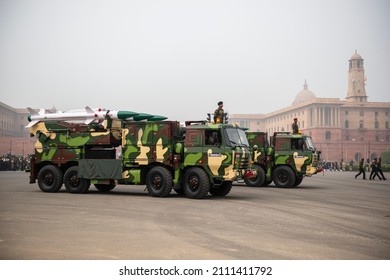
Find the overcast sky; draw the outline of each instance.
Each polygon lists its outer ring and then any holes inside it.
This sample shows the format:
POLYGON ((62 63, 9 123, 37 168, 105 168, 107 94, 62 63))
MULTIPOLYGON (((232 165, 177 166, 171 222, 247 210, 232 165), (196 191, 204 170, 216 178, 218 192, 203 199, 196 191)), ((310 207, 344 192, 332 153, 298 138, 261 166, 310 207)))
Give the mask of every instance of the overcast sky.
POLYGON ((367 79, 366 91, 370 101, 390 101, 389 81, 390 77, 390 0, 285 0, 238 0, 234 1, 200 0, 109 0, 0 0, 0 101, 14 107, 50 108, 54 105, 59 110, 79 109, 86 106, 135 111, 164 115, 173 120, 205 119, 206 113, 214 110, 218 101, 223 100, 225 111, 232 113, 268 113, 291 105, 297 93, 302 90, 305 78, 316 97, 332 97, 344 99, 347 93, 348 61, 356 50, 363 57, 367 79))

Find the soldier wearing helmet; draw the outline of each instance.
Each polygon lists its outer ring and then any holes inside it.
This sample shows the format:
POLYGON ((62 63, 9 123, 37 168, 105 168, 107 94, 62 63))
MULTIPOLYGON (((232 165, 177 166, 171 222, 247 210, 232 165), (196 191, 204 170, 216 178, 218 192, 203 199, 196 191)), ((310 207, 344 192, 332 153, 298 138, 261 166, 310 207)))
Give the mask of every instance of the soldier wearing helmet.
POLYGON ((218 108, 215 110, 214 115, 214 123, 223 123, 224 121, 223 122, 224 114, 223 103, 224 102, 220 101, 218 103, 218 108))
POLYGON ((294 121, 292 125, 293 134, 299 134, 299 130, 297 120, 298 122, 297 118, 294 118, 294 121))

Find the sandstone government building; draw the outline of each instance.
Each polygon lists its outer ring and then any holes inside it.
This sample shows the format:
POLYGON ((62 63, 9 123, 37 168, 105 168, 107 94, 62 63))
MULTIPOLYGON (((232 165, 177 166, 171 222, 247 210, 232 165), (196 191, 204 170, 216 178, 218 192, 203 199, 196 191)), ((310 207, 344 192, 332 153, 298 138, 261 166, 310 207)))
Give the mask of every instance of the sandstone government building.
MULTIPOLYGON (((345 99, 331 98, 320 98, 310 91, 306 82, 291 106, 267 114, 232 114, 229 119, 230 123, 237 122, 243 127, 247 127, 251 131, 264 131, 271 135, 275 132, 282 131, 291 131, 291 124, 296 116, 301 132, 312 136, 317 149, 322 151, 322 160, 343 162, 357 161, 362 158, 373 160, 372 159, 380 156, 382 152, 389 151, 390 137, 390 102, 369 102, 365 87, 364 60, 356 51, 349 60, 348 77, 348 91, 345 99)), ((0 156, 5 154, 26 155, 33 152, 35 139, 29 137, 28 129, 26 129, 28 112, 25 108, 13 108, 4 103, 0 102, 0 156)))
POLYGON ((306 80, 302 90, 297 95, 291 106, 266 114, 231 114, 229 120, 231 122, 238 122, 240 126, 247 127, 251 131, 263 131, 271 135, 275 132, 283 131, 287 132, 292 130, 291 126, 294 118, 298 118, 299 129, 305 134, 312 136, 316 148, 322 152, 321 157, 326 161, 346 162, 357 161, 363 158, 371 160, 380 156, 382 152, 389 151, 390 137, 390 102, 369 102, 365 87, 364 59, 356 51, 349 60, 348 75, 348 91, 345 99, 331 98, 319 98, 309 89, 306 80))

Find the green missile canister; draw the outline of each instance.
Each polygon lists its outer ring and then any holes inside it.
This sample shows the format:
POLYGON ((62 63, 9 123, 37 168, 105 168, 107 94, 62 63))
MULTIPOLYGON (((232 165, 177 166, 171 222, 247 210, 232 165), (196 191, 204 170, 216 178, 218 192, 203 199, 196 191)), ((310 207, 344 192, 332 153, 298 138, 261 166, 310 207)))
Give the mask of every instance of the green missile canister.
POLYGON ((167 119, 167 117, 158 115, 155 115, 151 118, 147 120, 150 121, 162 121, 167 119))
POLYGON ((135 112, 129 111, 110 111, 108 115, 109 115, 111 119, 118 119, 125 120, 129 118, 135 117, 136 116, 140 114, 135 112))
POLYGON ((138 115, 134 116, 133 115, 133 120, 138 121, 144 120, 148 120, 154 117, 154 115, 152 115, 144 113, 139 113, 138 115))

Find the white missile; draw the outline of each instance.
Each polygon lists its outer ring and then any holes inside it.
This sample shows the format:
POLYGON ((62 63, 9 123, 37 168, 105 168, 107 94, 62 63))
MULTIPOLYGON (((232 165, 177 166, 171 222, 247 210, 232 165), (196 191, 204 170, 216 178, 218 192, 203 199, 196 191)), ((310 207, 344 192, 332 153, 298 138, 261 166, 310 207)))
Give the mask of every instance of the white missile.
POLYGON ((99 110, 93 111, 90 107, 86 106, 84 111, 75 111, 77 110, 67 112, 63 112, 47 113, 43 108, 38 112, 28 107, 28 111, 32 114, 28 117, 29 123, 26 127, 30 127, 41 121, 57 121, 78 122, 82 122, 86 124, 89 124, 93 122, 97 122, 105 119, 107 111, 99 110))
POLYGON ((53 112, 51 111, 48 112, 44 109, 42 109, 38 112, 28 107, 28 109, 31 115, 28 116, 29 124, 25 127, 29 128, 41 121, 61 121, 73 123, 82 123, 86 124, 97 123, 107 118, 114 120, 116 119, 123 120, 140 120, 161 121, 167 118, 163 116, 153 115, 143 113, 139 113, 130 111, 123 111, 100 109, 101 108, 93 109, 87 106, 83 109, 79 109, 62 112, 60 111, 53 112))

